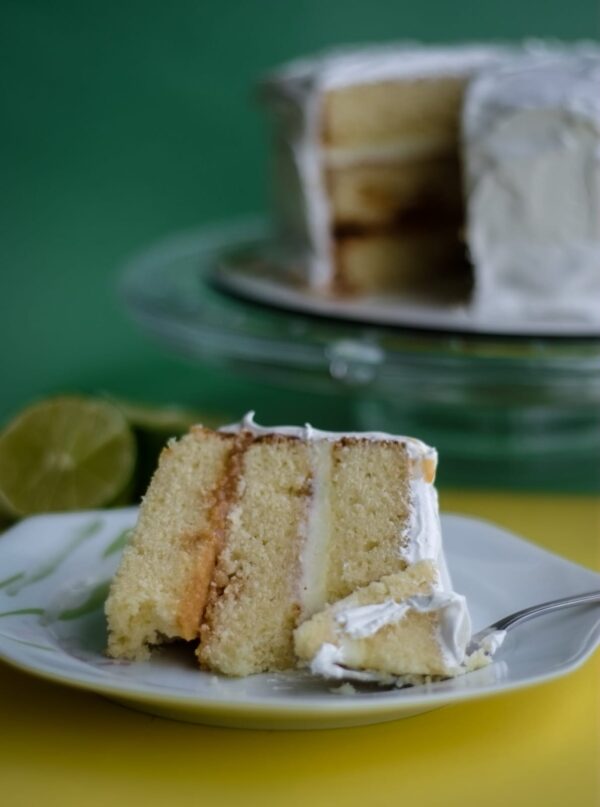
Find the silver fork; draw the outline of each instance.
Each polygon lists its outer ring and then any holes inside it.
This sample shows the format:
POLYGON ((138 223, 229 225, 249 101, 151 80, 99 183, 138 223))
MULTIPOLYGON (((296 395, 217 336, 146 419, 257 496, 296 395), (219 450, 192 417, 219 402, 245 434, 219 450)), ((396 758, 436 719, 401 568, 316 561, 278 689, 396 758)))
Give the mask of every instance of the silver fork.
POLYGON ((543 603, 520 610, 501 619, 474 634, 467 648, 467 655, 481 648, 486 649, 486 642, 495 634, 508 631, 517 625, 528 621, 540 615, 570 607, 589 603, 600 602, 600 591, 592 591, 543 603))

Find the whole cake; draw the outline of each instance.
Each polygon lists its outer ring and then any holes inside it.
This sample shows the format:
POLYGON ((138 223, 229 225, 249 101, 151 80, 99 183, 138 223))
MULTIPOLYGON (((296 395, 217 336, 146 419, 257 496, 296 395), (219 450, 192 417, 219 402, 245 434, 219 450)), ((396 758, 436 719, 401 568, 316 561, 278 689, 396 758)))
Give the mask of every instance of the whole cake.
POLYGON ((560 52, 547 51, 512 60, 475 78, 467 90, 463 120, 468 218, 468 241, 474 266, 474 312, 480 319, 534 320, 572 322, 600 322, 600 51, 597 46, 581 46, 560 52))
POLYGON ((339 50, 285 65, 265 81, 265 94, 273 123, 277 229, 287 258, 277 260, 288 281, 323 297, 400 295, 401 300, 461 308, 471 322, 493 328, 519 323, 600 324, 600 49, 597 43, 548 43, 531 41, 510 47, 471 45, 446 46, 396 44, 339 50))
MULTIPOLYGON (((392 669, 374 664, 382 673, 455 674, 462 665, 468 631, 466 604, 453 593, 443 553, 434 478, 437 459, 435 451, 417 439, 378 433, 336 434, 307 427, 260 428, 249 414, 242 423, 215 432, 199 426, 166 447, 139 513, 138 521, 113 582, 106 606, 109 630, 108 653, 115 658, 145 659, 153 646, 175 638, 198 641, 197 654, 202 668, 234 676, 290 668, 320 650, 308 627, 332 606, 345 609, 344 598, 352 598, 347 607, 408 597, 411 614, 417 607, 415 597, 436 597, 416 615, 400 621, 407 647, 392 669), (455 664, 445 664, 448 630, 439 632, 439 617, 464 636, 455 648, 455 664), (462 606, 444 610, 450 600, 462 606), (436 618, 432 603, 443 608, 436 618)), ((347 666, 373 668, 371 657, 358 655, 346 658, 347 666)))
POLYGON ((297 250, 305 279, 312 288, 331 293, 356 294, 385 291, 441 292, 452 298, 468 294, 469 279, 460 232, 463 224, 460 148, 460 127, 463 92, 470 77, 501 58, 502 49, 475 45, 433 46, 398 44, 343 50, 292 63, 273 74, 264 84, 274 129, 276 212, 284 240, 297 250))

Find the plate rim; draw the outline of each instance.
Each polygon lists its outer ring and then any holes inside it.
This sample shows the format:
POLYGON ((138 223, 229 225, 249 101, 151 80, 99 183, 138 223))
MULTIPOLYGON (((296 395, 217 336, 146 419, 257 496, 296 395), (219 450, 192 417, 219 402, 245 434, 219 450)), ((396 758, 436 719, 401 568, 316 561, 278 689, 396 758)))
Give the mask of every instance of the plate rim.
MULTIPOLYGON (((598 649, 598 644, 590 648, 569 666, 550 673, 500 685, 496 684, 471 691, 461 689, 451 693, 435 693, 402 701, 389 699, 381 702, 369 702, 358 694, 347 700, 306 706, 302 703, 280 705, 258 699, 245 703, 241 701, 230 702, 176 695, 172 693, 157 695, 138 690, 129 690, 93 682, 86 679, 62 677, 43 668, 28 665, 6 656, 0 651, 0 661, 10 667, 44 681, 113 699, 163 707, 185 707, 188 711, 197 715, 221 715, 229 717, 304 718, 309 719, 372 716, 375 723, 382 715, 390 715, 391 720, 405 712, 440 708, 467 701, 480 700, 540 686, 571 674, 581 668, 598 649)), ((394 695, 393 690, 385 694, 394 695)), ((337 696, 331 692, 332 699, 337 696)), ((338 682, 331 682, 334 687, 338 682)))

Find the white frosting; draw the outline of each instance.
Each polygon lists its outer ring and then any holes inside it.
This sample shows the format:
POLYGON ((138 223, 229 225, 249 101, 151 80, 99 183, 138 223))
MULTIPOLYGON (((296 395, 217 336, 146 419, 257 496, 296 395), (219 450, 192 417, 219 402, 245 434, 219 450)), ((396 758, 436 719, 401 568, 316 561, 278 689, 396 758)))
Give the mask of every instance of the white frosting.
POLYGON ((400 602, 389 599, 381 603, 352 607, 339 612, 336 616, 336 621, 350 638, 363 638, 373 635, 386 625, 393 624, 403 619, 411 606, 408 600, 400 602))
POLYGON ((406 617, 410 612, 423 613, 437 613, 439 621, 438 639, 440 652, 445 668, 449 670, 457 669, 464 661, 466 647, 471 635, 471 624, 465 598, 461 595, 451 592, 437 591, 430 595, 424 596, 413 596, 399 602, 389 599, 382 603, 351 608, 340 611, 335 617, 343 632, 353 639, 362 638, 374 635, 384 626, 396 623, 406 617))
POLYGON ((344 662, 343 650, 332 643, 324 643, 320 648, 310 664, 310 669, 313 674, 327 678, 334 679, 354 680, 364 682, 373 682, 381 684, 394 683, 396 677, 375 671, 350 669, 343 666, 344 662))
MULTIPOLYGON (((389 599, 381 603, 340 609, 334 616, 338 627, 339 644, 323 643, 310 663, 311 673, 329 678, 387 683, 397 680, 395 676, 373 670, 358 670, 347 666, 349 657, 347 647, 347 641, 363 639, 374 635, 385 626, 399 622, 411 613, 438 613, 437 641, 443 667, 446 675, 456 675, 470 668, 466 650, 471 634, 471 623, 465 598, 453 592, 436 591, 428 596, 413 596, 401 601, 389 599)), ((502 642, 495 643, 490 636, 490 644, 484 648, 485 654, 491 656, 502 642)), ((411 674, 410 683, 417 683, 425 677, 411 674)), ((400 683, 406 683, 405 676, 401 676, 400 683)))
POLYGON ((335 48, 307 58, 292 61, 266 78, 266 84, 277 92, 291 94, 296 98, 317 90, 321 91, 348 86, 394 80, 423 78, 448 75, 453 76, 467 75, 489 64, 492 59, 501 57, 506 51, 505 47, 484 45, 458 45, 438 46, 406 41, 387 44, 335 48))
POLYGON ((384 684, 393 683, 397 686, 416 685, 432 679, 457 675, 476 670, 488 665, 505 640, 506 630, 492 630, 479 641, 475 647, 469 647, 471 632, 471 622, 465 598, 453 592, 444 592, 440 590, 428 596, 413 596, 399 602, 389 599, 382 603, 339 609, 335 617, 338 627, 338 644, 324 643, 319 649, 310 663, 311 673, 333 679, 345 679, 384 684), (396 676, 374 670, 356 669, 348 666, 348 642, 373 636, 386 625, 393 624, 407 617, 411 611, 422 613, 438 612, 438 643, 446 674, 445 676, 428 676, 414 673, 396 676))
POLYGON ((506 637, 506 630, 496 630, 498 631, 493 631, 483 638, 480 642, 480 647, 486 655, 493 656, 502 645, 506 637))
POLYGON ((451 590, 450 579, 442 549, 442 540, 437 491, 434 486, 421 477, 411 478, 410 489, 410 509, 408 525, 404 534, 405 542, 400 548, 400 554, 407 564, 412 564, 424 559, 432 559, 436 561, 441 573, 442 585, 445 590, 451 590))
POLYGON ((468 241, 475 267, 474 312, 483 319, 600 322, 600 49, 596 46, 583 46, 567 52, 545 51, 486 72, 473 81, 467 93, 463 122, 466 156, 466 184, 468 199, 468 241))
POLYGON ((342 168, 365 161, 370 164, 383 163, 391 163, 401 160, 419 159, 447 147, 447 138, 442 138, 424 135, 414 139, 406 138, 399 142, 357 147, 330 147, 323 151, 322 162, 331 168, 342 168))
MULTIPOLYGON (((502 57, 505 52, 503 48, 487 46, 429 46, 416 43, 405 42, 386 45, 348 48, 342 48, 291 63, 271 75, 265 82, 266 96, 272 101, 277 119, 280 155, 287 155, 292 166, 279 166, 280 178, 295 176, 292 186, 283 189, 282 198, 291 193, 300 197, 297 205, 284 204, 292 220, 286 222, 286 236, 299 243, 306 240, 304 260, 308 268, 309 285, 322 289, 331 283, 333 270, 330 232, 331 226, 329 201, 324 183, 323 166, 325 160, 347 164, 366 155, 359 150, 345 149, 329 153, 321 146, 321 105, 324 92, 347 86, 395 80, 424 78, 438 76, 468 76, 502 57)), ((424 143, 415 146, 423 152, 424 143)))
POLYGON ((357 432, 338 432, 322 430, 315 428, 309 424, 302 426, 283 426, 263 427, 257 424, 254 419, 254 411, 247 412, 240 422, 221 427, 220 431, 231 433, 236 433, 243 430, 249 431, 255 436, 264 436, 272 434, 279 434, 309 441, 323 440, 330 441, 336 441, 345 437, 370 440, 374 441, 399 442, 404 444, 415 469, 415 473, 420 475, 421 471, 419 461, 430 461, 435 466, 437 459, 437 454, 436 450, 417 438, 375 431, 357 432))

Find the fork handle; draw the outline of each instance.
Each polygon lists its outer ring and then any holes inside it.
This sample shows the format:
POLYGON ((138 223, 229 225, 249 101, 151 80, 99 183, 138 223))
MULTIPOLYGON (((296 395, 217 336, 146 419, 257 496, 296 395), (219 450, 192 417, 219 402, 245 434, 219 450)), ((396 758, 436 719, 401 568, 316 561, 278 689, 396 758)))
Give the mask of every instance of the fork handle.
POLYGON ((514 625, 525 622, 539 615, 559 610, 573 606, 596 602, 600 602, 600 591, 594 591, 576 595, 574 595, 551 601, 520 610, 497 621, 489 627, 494 630, 507 630, 514 625))

